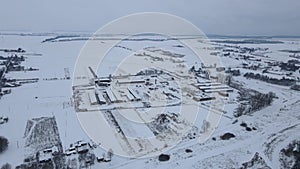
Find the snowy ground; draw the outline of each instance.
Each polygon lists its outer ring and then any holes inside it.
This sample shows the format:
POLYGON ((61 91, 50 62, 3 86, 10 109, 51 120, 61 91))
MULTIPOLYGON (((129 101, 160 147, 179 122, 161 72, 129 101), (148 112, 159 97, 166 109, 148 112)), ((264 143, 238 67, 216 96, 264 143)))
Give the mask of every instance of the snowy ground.
MULTIPOLYGON (((225 108, 226 114, 221 118, 219 126, 208 140, 200 145, 197 139, 185 139, 166 153, 170 155, 170 160, 165 162, 159 162, 157 156, 148 158, 130 159, 115 155, 110 163, 95 163, 92 168, 104 167, 109 168, 220 168, 238 168, 253 157, 256 152, 263 158, 268 166, 272 168, 280 168, 279 151, 288 145, 291 141, 300 139, 300 116, 299 112, 300 104, 300 92, 291 90, 285 86, 280 86, 239 76, 233 78, 245 86, 263 93, 274 92, 278 98, 269 106, 253 113, 252 115, 244 115, 235 119, 233 112, 237 105, 237 91, 235 90, 225 102, 225 108), (233 133, 236 137, 229 140, 221 140, 220 136, 227 132, 233 133), (239 125, 245 121, 249 126, 257 128, 257 130, 247 131, 239 125), (192 152, 187 154, 186 150, 191 148, 192 152), (233 124, 235 120, 239 121, 233 124), (213 136, 216 140, 212 140, 213 136)), ((34 36, 0 35, 0 48, 14 48, 22 47, 29 53, 42 55, 28 55, 23 65, 40 68, 38 72, 10 72, 5 76, 16 78, 40 78, 37 83, 23 85, 13 89, 11 94, 3 96, 0 100, 0 114, 10 117, 8 123, 0 124, 0 135, 9 139, 9 147, 5 152, 0 154, 0 167, 7 162, 15 166, 22 163, 26 154, 24 147, 24 133, 27 120, 38 117, 48 117, 55 116, 64 151, 72 143, 79 140, 91 141, 90 139, 81 127, 76 114, 72 100, 72 80, 60 79, 65 77, 64 69, 68 68, 72 74, 76 60, 84 41, 49 42, 40 43, 51 36, 34 36), (58 78, 58 80, 45 80, 51 78, 58 78)), ((175 41, 167 41, 162 45, 155 41, 143 43, 131 41, 119 45, 127 48, 116 47, 109 53, 103 62, 111 64, 100 65, 97 73, 101 76, 106 76, 115 71, 120 59, 122 60, 134 51, 138 51, 145 47, 154 46, 189 55, 191 59, 187 60, 187 64, 194 64, 196 59, 192 52, 184 48, 174 46, 179 44, 175 41), (119 58, 109 56, 121 56, 119 58)), ((262 58, 263 61, 282 61, 286 62, 289 58, 289 54, 281 51, 287 49, 300 50, 299 39, 278 39, 284 44, 243 44, 238 46, 247 47, 269 48, 268 58, 262 58)), ((203 121, 207 116, 209 109, 205 104, 200 106, 191 102, 190 109, 198 108, 199 113, 194 123, 201 129, 203 121)), ((121 126, 126 129, 126 134, 133 137, 142 131, 148 131, 143 126, 127 124, 125 120, 118 120, 123 122, 121 126)), ((221 57, 225 67, 240 68, 244 61, 228 57, 221 57)), ((120 111, 117 117, 121 119, 125 112, 120 111)), ((241 73, 253 71, 241 68, 241 73)), ((140 137, 147 136, 151 133, 145 132, 140 137)), ((204 49, 203 44, 198 44, 204 49)), ((6 55, 2 51, 1 55, 6 55)), ((294 75, 299 76, 299 72, 294 75)))

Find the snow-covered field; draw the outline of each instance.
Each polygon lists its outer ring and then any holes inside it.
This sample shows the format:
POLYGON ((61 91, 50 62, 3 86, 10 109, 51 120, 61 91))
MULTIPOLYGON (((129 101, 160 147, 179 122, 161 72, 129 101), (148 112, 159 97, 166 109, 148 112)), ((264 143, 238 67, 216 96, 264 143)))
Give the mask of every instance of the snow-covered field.
MULTIPOLYGON (((110 51, 101 63, 95 73, 101 77, 113 75, 138 73, 137 69, 142 69, 151 62, 153 67, 159 68, 179 78, 183 74, 186 79, 181 79, 182 93, 187 94, 182 97, 182 114, 189 113, 199 113, 191 121, 184 123, 187 127, 197 127, 195 138, 187 138, 187 132, 178 136, 183 136, 165 152, 155 151, 170 155, 170 159, 166 161, 158 161, 158 155, 144 158, 129 158, 113 154, 111 161, 105 162, 94 161, 90 168, 213 168, 241 168, 243 163, 249 162, 257 152, 264 162, 256 160, 252 168, 262 167, 283 168, 280 152, 294 140, 300 140, 300 91, 290 89, 289 85, 277 85, 265 80, 244 77, 244 73, 251 73, 265 75, 271 78, 279 79, 283 77, 293 79, 295 84, 299 84, 300 73, 299 68, 295 71, 283 70, 279 62, 287 63, 288 60, 300 61, 299 57, 291 57, 291 53, 282 50, 300 50, 300 39, 277 39, 283 43, 245 44, 234 44, 219 42, 225 39, 213 39, 213 42, 208 42, 195 41, 195 46, 205 54, 216 52, 222 63, 219 67, 231 68, 231 70, 239 70, 240 76, 232 76, 232 82, 240 84, 245 89, 264 93, 273 92, 276 96, 270 106, 263 107, 253 112, 236 117, 234 113, 241 102, 240 98, 239 89, 228 84, 232 90, 227 97, 221 97, 225 107, 212 108, 213 101, 206 101, 200 102, 193 100, 191 96, 202 94, 192 84, 197 82, 197 78, 191 79, 185 77, 193 76, 188 72, 192 66, 199 67, 201 62, 193 52, 175 40, 159 41, 124 41, 110 51), (203 143, 199 143, 198 137, 205 134, 204 123, 210 113, 216 114, 224 113, 217 127, 213 128, 205 126, 214 133, 203 143), (184 55, 184 64, 179 60, 167 60, 163 62, 156 62, 150 58, 164 57, 161 53, 149 50, 148 46, 184 55), (227 140, 219 138, 226 133, 231 133, 236 136, 227 140), (178 64, 186 65, 184 69, 180 67, 171 67, 178 64), (240 125, 245 122, 250 131, 240 125), (125 69, 136 64, 133 70, 125 69), (138 53, 146 56, 134 56, 138 53)), ((133 108, 140 107, 141 103, 136 102, 129 104, 134 110, 122 109, 118 112, 118 107, 128 108, 128 104, 120 103, 99 106, 83 105, 94 111, 76 112, 76 101, 72 88, 72 75, 77 57, 85 41, 69 37, 64 41, 43 42, 46 38, 51 38, 55 35, 24 36, 0 34, 0 49, 25 49, 23 66, 38 68, 38 71, 12 71, 5 74, 7 79, 26 79, 39 78, 38 82, 25 84, 18 87, 6 87, 1 89, 11 89, 11 93, 0 97, 0 116, 5 116, 9 118, 8 122, 0 124, 0 136, 5 136, 9 140, 8 148, 0 154, 0 167, 7 162, 15 167, 23 163, 29 152, 25 147, 26 140, 24 137, 27 121, 39 117, 55 117, 64 154, 76 141, 83 140, 91 144, 90 151, 94 153, 96 157, 101 156, 104 151, 100 148, 99 143, 88 136, 77 117, 86 115, 80 113, 92 113, 96 110, 109 109, 125 136, 144 139, 154 134, 148 125, 128 122, 128 117, 135 118, 142 121, 157 118, 152 112, 176 112, 179 108, 174 106, 138 109, 133 108), (68 70, 71 78, 66 78, 68 70), (125 114, 134 113, 133 117, 125 114)), ((132 140, 128 142, 116 142, 117 147, 109 147, 113 149, 131 150, 127 146, 138 146, 142 147, 139 155, 146 155, 155 148, 148 140, 136 143, 132 140)), ((123 140, 123 135, 114 134, 116 129, 112 127, 107 129, 105 125, 98 124, 100 128, 93 129, 97 133, 123 140)), ((77 160, 78 156, 72 155, 66 157, 66 163, 72 163, 72 159, 77 160)), ((14 53, 0 51, 0 56, 7 57, 14 53)), ((97 123, 99 115, 95 114, 95 121, 85 121, 85 123, 97 123)), ((158 105, 158 97, 154 97, 153 105, 158 105)), ((79 162, 75 162, 73 167, 80 168, 79 162)))

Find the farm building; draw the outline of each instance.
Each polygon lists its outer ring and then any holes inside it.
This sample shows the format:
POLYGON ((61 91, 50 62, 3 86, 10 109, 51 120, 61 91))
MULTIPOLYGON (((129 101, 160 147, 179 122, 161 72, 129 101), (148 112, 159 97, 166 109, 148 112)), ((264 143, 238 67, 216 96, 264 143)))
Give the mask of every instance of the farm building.
POLYGON ((116 97, 115 96, 112 92, 111 89, 106 89, 105 93, 106 93, 108 98, 111 103, 116 103, 117 101, 116 97))
POLYGON ((98 100, 96 96, 96 94, 94 90, 90 90, 89 92, 88 90, 88 95, 91 105, 95 105, 98 104, 98 100))
POLYGON ((96 90, 96 95, 98 99, 100 105, 101 104, 105 104, 106 102, 105 97, 104 99, 103 94, 100 90, 96 90))
POLYGON ((127 88, 130 94, 134 97, 135 101, 140 101, 141 99, 141 98, 136 92, 136 91, 129 87, 127 88))

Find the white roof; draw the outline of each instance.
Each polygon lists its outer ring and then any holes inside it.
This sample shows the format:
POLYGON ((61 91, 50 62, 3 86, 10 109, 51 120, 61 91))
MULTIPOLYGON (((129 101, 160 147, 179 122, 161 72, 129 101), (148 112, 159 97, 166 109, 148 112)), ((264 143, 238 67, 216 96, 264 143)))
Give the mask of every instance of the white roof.
POLYGON ((228 86, 224 85, 220 85, 218 86, 201 86, 198 88, 202 90, 209 89, 219 89, 228 88, 228 86))
POLYGON ((132 94, 128 91, 127 96, 129 100, 134 100, 134 98, 132 94))
POLYGON ((224 92, 229 91, 227 92, 232 91, 234 90, 228 88, 226 89, 212 89, 206 90, 204 91, 208 93, 217 92, 224 92))
POLYGON ((108 96, 111 101, 117 101, 114 95, 111 90, 112 89, 106 89, 106 92, 108 96))
POLYGON ((88 94, 91 104, 93 104, 97 103, 97 99, 95 93, 95 91, 94 90, 90 90, 89 92, 88 90, 88 94))
POLYGON ((44 161, 48 160, 52 158, 52 155, 49 153, 40 153, 39 157, 39 161, 44 161))
POLYGON ((98 97, 101 103, 102 102, 106 102, 105 98, 103 97, 102 93, 98 93, 98 97))
POLYGON ((205 83, 200 83, 194 84, 197 86, 212 86, 221 85, 221 83, 215 82, 203 82, 205 83))
POLYGON ((96 157, 103 157, 103 154, 107 153, 106 152, 106 151, 99 147, 98 147, 93 150, 93 151, 96 157))
POLYGON ((141 99, 141 98, 136 92, 136 91, 129 87, 127 88, 129 92, 133 95, 133 97, 137 99, 141 99))

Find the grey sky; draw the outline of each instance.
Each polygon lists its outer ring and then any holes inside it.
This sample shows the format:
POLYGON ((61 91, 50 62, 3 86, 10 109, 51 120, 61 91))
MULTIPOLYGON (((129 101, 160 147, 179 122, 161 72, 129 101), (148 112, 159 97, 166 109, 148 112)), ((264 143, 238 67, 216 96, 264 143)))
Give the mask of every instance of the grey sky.
POLYGON ((209 0, 205 1, 199 0, 113 0, 25 0, 1 0, 0 13, 0 31, 31 31, 36 32, 65 31, 85 31, 94 32, 109 21, 128 14, 139 12, 163 12, 173 14, 184 18, 190 21, 199 27, 204 33, 209 34, 242 35, 300 35, 300 0, 209 0))

